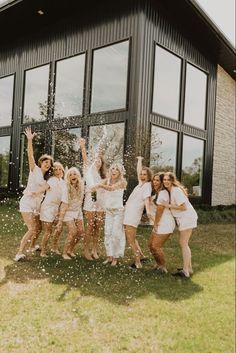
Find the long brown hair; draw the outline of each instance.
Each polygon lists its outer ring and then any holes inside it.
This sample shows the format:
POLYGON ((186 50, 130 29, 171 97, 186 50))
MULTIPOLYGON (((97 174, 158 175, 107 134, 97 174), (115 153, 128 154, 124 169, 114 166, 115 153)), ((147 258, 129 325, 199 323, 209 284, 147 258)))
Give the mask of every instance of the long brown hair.
POLYGON ((46 160, 50 160, 51 161, 51 165, 49 169, 44 175, 44 179, 47 180, 52 176, 53 176, 53 166, 54 160, 52 156, 47 154, 45 154, 41 156, 38 160, 38 165, 41 169, 42 162, 46 160))
MULTIPOLYGON (((173 186, 179 187, 184 193, 187 197, 188 195, 187 189, 178 181, 178 180, 176 176, 173 172, 165 172, 164 175, 167 175, 169 178, 173 186)), ((165 186, 164 187, 166 190, 165 186)))

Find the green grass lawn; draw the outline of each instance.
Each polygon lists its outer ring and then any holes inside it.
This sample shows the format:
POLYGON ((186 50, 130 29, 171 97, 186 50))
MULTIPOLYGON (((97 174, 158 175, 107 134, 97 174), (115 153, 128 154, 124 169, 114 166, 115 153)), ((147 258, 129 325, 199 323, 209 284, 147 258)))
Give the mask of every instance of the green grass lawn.
MULTIPOLYGON (((127 353, 234 353, 234 316, 235 312, 234 299, 234 236, 235 228, 233 224, 202 224, 194 232, 191 243, 193 262, 195 272, 190 280, 176 279, 170 275, 162 276, 153 273, 153 260, 147 248, 147 243, 150 233, 150 228, 138 228, 138 238, 148 259, 142 270, 135 270, 128 268, 131 261, 131 252, 127 248, 125 260, 116 269, 102 264, 105 256, 101 241, 101 259, 90 262, 81 257, 82 245, 78 246, 78 256, 75 260, 67 261, 58 256, 41 259, 38 254, 29 258, 26 262, 14 263, 13 259, 25 230, 18 211, 13 207, 0 206, 0 353, 127 353)), ((182 263, 176 233, 167 243, 166 248, 169 272, 173 271, 182 263)))

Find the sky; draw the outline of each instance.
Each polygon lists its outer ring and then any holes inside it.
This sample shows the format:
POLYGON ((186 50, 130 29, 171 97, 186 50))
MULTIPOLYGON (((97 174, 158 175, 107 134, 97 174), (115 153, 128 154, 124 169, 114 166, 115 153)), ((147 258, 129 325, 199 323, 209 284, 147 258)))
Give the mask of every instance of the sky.
MULTIPOLYGON (((235 28, 235 15, 236 9, 235 0, 194 0, 198 3, 211 19, 219 28, 225 35, 229 39, 232 44, 236 45, 235 36, 236 29, 235 28)), ((10 0, 0 0, 0 5, 9 1, 10 0)))
POLYGON ((235 21, 235 13, 236 9, 235 0, 195 0, 211 19, 225 35, 235 47, 236 44, 235 37, 236 28, 235 21))

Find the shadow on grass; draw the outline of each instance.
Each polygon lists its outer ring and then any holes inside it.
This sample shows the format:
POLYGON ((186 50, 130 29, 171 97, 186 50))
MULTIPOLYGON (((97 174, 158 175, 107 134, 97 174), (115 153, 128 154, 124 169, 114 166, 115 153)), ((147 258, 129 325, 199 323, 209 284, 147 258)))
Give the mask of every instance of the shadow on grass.
MULTIPOLYGON (((194 282, 194 276, 191 280, 173 278, 170 274, 166 275, 159 275, 152 269, 153 261, 150 255, 142 270, 135 270, 130 268, 126 256, 124 264, 114 267, 102 264, 103 259, 90 262, 81 257, 69 261, 63 260, 60 256, 44 258, 40 258, 39 253, 22 262, 9 264, 4 268, 5 276, 0 283, 0 287, 10 281, 17 283, 26 283, 31 280, 48 279, 49 283, 66 286, 58 300, 63 301, 70 290, 77 288, 82 296, 91 296, 98 297, 116 304, 127 305, 136 299, 143 298, 148 295, 153 294, 156 298, 174 302, 184 300, 204 290, 202 286, 194 282)), ((209 267, 217 266, 232 259, 231 244, 224 239, 224 246, 219 247, 220 241, 224 232, 229 233, 225 227, 221 229, 217 225, 218 233, 213 229, 211 229, 212 237, 207 227, 201 226, 192 242, 193 258, 196 272, 202 271, 209 267)), ((175 237, 167 244, 166 249, 170 266, 170 271, 173 271, 181 261, 179 248, 176 238, 175 237)), ((12 245, 15 240, 8 240, 0 250, 0 257, 6 257, 6 253, 13 258, 15 249, 12 245)), ((150 232, 150 229, 142 229, 140 239, 141 246, 145 249, 150 232)))

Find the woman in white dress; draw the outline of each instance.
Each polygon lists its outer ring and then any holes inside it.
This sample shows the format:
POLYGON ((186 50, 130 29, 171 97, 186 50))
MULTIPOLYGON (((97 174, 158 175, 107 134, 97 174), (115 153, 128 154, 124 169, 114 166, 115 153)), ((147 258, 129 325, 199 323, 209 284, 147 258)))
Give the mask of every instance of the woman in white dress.
POLYGON ((116 266, 119 258, 124 256, 125 244, 125 236, 123 224, 124 213, 123 198, 124 190, 126 189, 127 183, 124 177, 125 171, 123 165, 119 163, 113 163, 110 167, 108 172, 108 176, 103 183, 97 185, 97 187, 103 188, 105 191, 104 195, 105 201, 105 208, 106 212, 105 219, 105 236, 104 241, 107 257, 103 264, 111 263, 111 266, 116 266))
POLYGON ((170 210, 161 205, 161 202, 165 201, 167 202, 169 198, 168 192, 165 190, 163 190, 163 184, 164 172, 159 172, 153 176, 152 184, 153 188, 150 204, 150 212, 152 216, 150 223, 154 225, 149 243, 149 248, 156 261, 156 272, 162 274, 167 273, 165 256, 164 252, 162 248, 165 243, 173 232, 175 227, 175 222, 170 210))
POLYGON ((66 224, 68 232, 66 240, 64 245, 62 257, 66 260, 71 260, 71 258, 76 256, 74 249, 79 240, 83 237, 84 233, 84 229, 82 209, 82 205, 84 194, 84 184, 82 180, 81 175, 78 169, 72 166, 67 172, 65 178, 66 183, 67 187, 68 197, 68 206, 65 211, 62 209, 59 215, 59 221, 57 225, 60 229, 63 221, 66 224))
POLYGON ((85 218, 86 227, 84 241, 84 255, 87 260, 99 259, 98 250, 98 245, 100 234, 104 219, 104 191, 100 188, 96 191, 93 189, 95 185, 100 183, 106 177, 105 164, 101 153, 97 153, 97 154, 91 164, 88 159, 85 144, 86 143, 85 139, 81 138, 80 141, 80 146, 82 155, 83 163, 83 171, 85 183, 85 196, 83 209, 85 218), (89 248, 92 242, 92 249, 89 248))
POLYGON ((59 211, 59 207, 62 202, 67 204, 68 200, 65 183, 63 179, 64 173, 64 168, 60 162, 55 162, 53 165, 53 176, 49 178, 45 186, 32 194, 36 196, 44 190, 46 193, 40 209, 40 219, 42 223, 44 232, 41 244, 41 250, 40 257, 47 257, 46 250, 48 241, 52 233, 53 225, 57 218, 59 211))
POLYGON ((27 244, 31 242, 33 238, 37 238, 41 230, 41 224, 39 218, 40 208, 43 197, 44 192, 40 193, 36 198, 31 194, 36 191, 46 183, 46 180, 49 176, 52 169, 53 162, 53 158, 48 155, 43 155, 39 158, 38 163, 39 166, 36 165, 33 152, 33 145, 32 141, 36 133, 32 133, 31 128, 27 127, 24 132, 27 138, 27 150, 29 166, 30 171, 28 180, 27 185, 23 193, 23 196, 20 201, 20 210, 23 220, 27 227, 27 231, 21 240, 19 249, 15 257, 15 261, 19 261, 25 258, 24 252, 27 244))
POLYGON ((169 202, 162 202, 163 205, 170 210, 177 223, 179 231, 179 242, 181 247, 183 260, 183 268, 172 274, 181 277, 189 278, 193 272, 191 260, 191 251, 189 245, 189 240, 192 234, 193 228, 197 228, 197 214, 193 207, 189 201, 186 190, 177 180, 175 175, 171 172, 166 172, 163 179, 163 184, 165 188, 169 194, 169 202))
POLYGON ((137 228, 140 222, 143 212, 145 206, 147 215, 151 219, 150 208, 150 200, 152 188, 151 186, 152 172, 149 168, 142 166, 142 161, 143 157, 139 156, 137 164, 137 175, 139 183, 134 189, 130 195, 127 201, 125 206, 124 221, 126 238, 128 243, 132 249, 134 254, 135 259, 134 266, 136 268, 142 268, 141 260, 144 256, 138 242, 136 238, 137 228))

